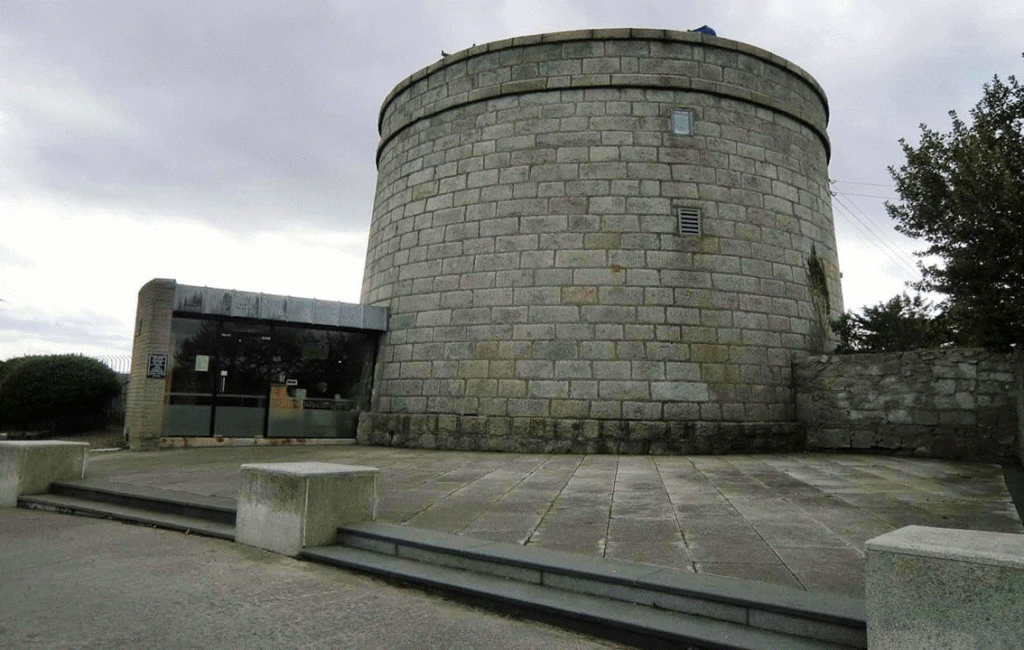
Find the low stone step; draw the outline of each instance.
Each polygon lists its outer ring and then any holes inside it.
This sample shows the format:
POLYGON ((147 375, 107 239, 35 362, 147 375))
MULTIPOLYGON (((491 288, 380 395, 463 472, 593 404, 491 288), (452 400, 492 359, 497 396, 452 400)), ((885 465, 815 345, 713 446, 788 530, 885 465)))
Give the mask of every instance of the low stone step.
POLYGON ((234 525, 206 519, 138 507, 57 494, 22 495, 17 502, 20 507, 119 520, 234 541, 235 536, 234 525))
MULTIPOLYGON (((854 599, 671 569, 483 540, 380 522, 370 522, 339 528, 339 545, 301 551, 300 557, 365 572, 513 610, 559 624, 643 647, 684 647, 726 650, 774 648, 782 649, 833 650, 866 648, 864 602, 854 599)), ((104 481, 78 480, 53 483, 53 494, 21 496, 19 506, 116 519, 226 539, 235 540, 236 500, 104 481)))
POLYGON ((187 492, 161 489, 124 483, 120 483, 89 479, 78 480, 53 482, 50 489, 51 494, 71 497, 94 502, 125 506, 131 508, 175 515, 234 526, 237 504, 236 498, 214 497, 187 492))
POLYGON ((344 568, 373 574, 397 581, 456 595, 477 604, 486 603, 493 608, 556 623, 602 637, 622 641, 638 647, 663 647, 717 650, 849 650, 852 646, 796 636, 746 625, 579 593, 568 597, 564 590, 531 583, 343 546, 334 546, 304 550, 299 557, 344 568))
POLYGON ((506 543, 499 543, 379 522, 372 522, 339 529, 339 544, 380 554, 498 577, 690 615, 857 648, 866 648, 866 619, 863 600, 655 566, 616 561, 506 543))

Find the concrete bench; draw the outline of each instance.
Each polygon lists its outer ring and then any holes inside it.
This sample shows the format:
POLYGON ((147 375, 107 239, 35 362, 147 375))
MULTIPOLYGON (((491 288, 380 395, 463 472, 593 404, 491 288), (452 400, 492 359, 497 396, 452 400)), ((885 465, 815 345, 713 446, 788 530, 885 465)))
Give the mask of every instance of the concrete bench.
POLYGON ((302 548, 334 544, 339 526, 374 520, 379 494, 379 472, 377 468, 313 462, 246 464, 241 466, 240 488, 236 521, 236 541, 295 557, 302 548))
POLYGON ((1021 648, 1024 626, 1024 535, 909 526, 867 541, 866 605, 869 650, 960 650, 1021 648))
POLYGON ((88 443, 56 441, 0 441, 0 507, 13 507, 17 505, 18 496, 47 492, 51 483, 62 480, 84 478, 86 466, 86 453, 89 447, 88 443))

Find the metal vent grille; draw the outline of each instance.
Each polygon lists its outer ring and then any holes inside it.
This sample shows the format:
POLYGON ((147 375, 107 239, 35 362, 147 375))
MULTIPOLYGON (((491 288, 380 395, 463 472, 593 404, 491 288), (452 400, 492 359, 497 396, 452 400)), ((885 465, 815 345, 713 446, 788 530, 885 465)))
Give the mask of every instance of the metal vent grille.
POLYGON ((677 211, 679 234, 689 236, 701 236, 701 222, 699 209, 695 208, 678 208, 677 211))

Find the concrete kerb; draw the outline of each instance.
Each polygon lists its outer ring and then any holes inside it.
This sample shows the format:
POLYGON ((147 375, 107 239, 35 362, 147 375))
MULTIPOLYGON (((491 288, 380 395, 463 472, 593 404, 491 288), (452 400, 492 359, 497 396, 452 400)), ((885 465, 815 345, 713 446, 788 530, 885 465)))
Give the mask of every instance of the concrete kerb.
POLYGON ((46 492, 54 481, 83 478, 86 470, 86 455, 90 444, 86 443, 56 441, 0 441, 0 507, 15 507, 19 496, 46 492))
POLYGON ((375 518, 380 491, 378 468, 314 462, 243 464, 240 470, 240 484, 236 522, 236 541, 294 557, 305 547, 331 545, 337 540, 337 528, 350 524, 371 521, 375 518))
POLYGON ((1021 623, 1024 618, 1024 535, 936 528, 920 526, 908 526, 867 541, 866 608, 869 647, 873 650, 914 650, 939 647, 954 650, 1019 647, 1021 623))
MULTIPOLYGON (((377 522, 348 526, 340 531, 339 545, 404 559, 540 585, 578 594, 638 604, 658 609, 737 623, 757 628, 846 643, 851 647, 865 647, 864 606, 860 599, 820 593, 813 594, 794 588, 763 584, 711 575, 702 575, 670 568, 619 561, 515 544, 489 541, 398 525, 377 522)), ((331 562, 330 553, 312 549, 299 557, 331 562)))

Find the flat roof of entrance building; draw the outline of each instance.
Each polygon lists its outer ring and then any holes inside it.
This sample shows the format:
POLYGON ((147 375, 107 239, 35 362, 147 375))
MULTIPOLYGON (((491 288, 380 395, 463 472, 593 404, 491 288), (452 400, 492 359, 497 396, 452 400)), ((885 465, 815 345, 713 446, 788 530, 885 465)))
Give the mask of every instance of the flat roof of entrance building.
POLYGON ((173 310, 180 313, 257 319, 284 322, 379 331, 387 331, 388 311, 382 307, 307 298, 176 284, 173 310))

